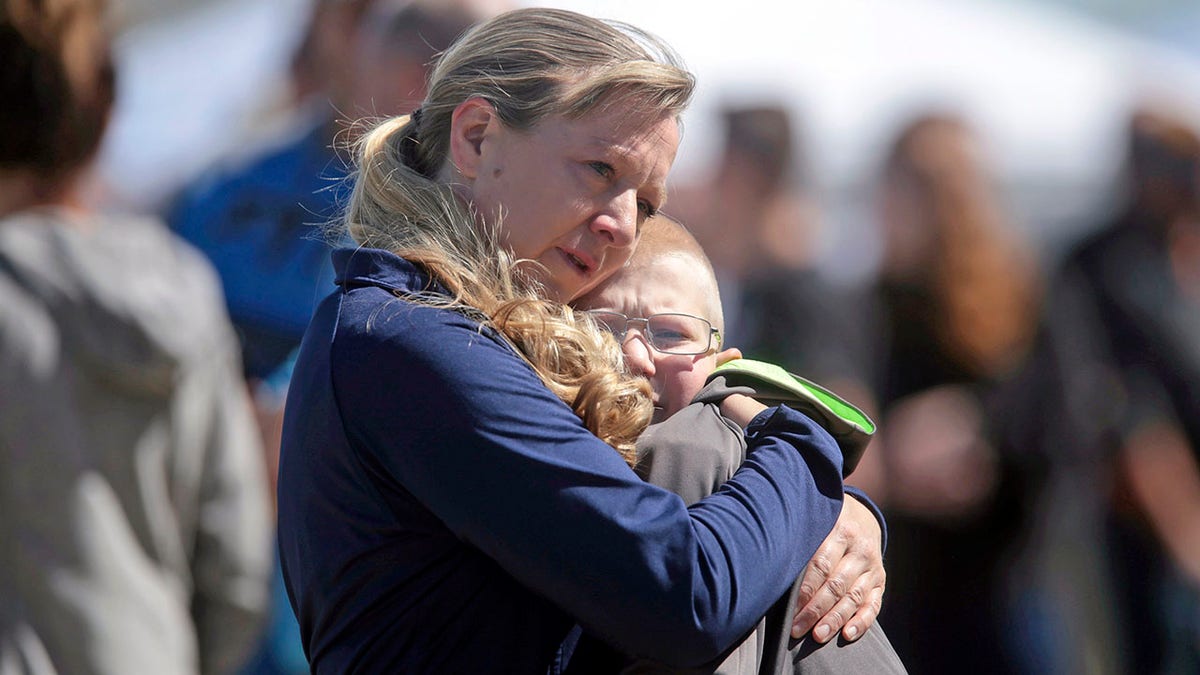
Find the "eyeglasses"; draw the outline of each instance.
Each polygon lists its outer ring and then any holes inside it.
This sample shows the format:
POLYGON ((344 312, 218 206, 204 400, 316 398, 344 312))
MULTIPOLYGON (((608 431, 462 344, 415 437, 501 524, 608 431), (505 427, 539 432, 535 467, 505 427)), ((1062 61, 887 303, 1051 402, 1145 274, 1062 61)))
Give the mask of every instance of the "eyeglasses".
POLYGON ((661 353, 677 355, 696 355, 708 353, 714 347, 714 340, 718 347, 721 341, 720 331, 713 327, 710 322, 700 317, 682 313, 656 313, 644 318, 630 318, 618 312, 592 310, 585 312, 595 319, 599 325, 613 333, 619 343, 624 344, 629 327, 636 325, 652 348, 661 353))

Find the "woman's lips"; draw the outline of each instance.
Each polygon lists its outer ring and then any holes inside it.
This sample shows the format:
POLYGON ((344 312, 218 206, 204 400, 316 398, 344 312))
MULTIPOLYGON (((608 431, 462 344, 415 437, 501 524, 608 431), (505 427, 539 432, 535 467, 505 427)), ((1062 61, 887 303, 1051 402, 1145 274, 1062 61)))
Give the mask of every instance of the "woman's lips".
POLYGON ((591 256, 582 251, 571 249, 559 248, 559 250, 570 265, 576 268, 581 274, 588 275, 595 269, 595 263, 591 256))

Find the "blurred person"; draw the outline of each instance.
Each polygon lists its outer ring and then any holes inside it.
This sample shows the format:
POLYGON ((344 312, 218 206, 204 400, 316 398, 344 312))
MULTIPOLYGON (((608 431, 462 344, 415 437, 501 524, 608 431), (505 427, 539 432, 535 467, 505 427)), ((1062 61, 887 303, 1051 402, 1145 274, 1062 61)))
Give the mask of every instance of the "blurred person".
POLYGON ((873 389, 880 405, 881 455, 887 490, 883 506, 891 525, 889 600, 880 616, 904 662, 915 672, 1015 673, 1019 666, 1005 643, 1012 626, 1005 585, 1005 561, 1015 555, 1028 528, 1038 476, 1006 444, 1009 407, 1008 387, 1027 357, 1036 330, 1040 289, 1036 260, 1003 212, 974 131, 964 119, 933 110, 912 119, 897 135, 883 164, 878 201, 885 250, 874 292, 877 351, 873 389))
POLYGON ((307 32, 293 57, 292 70, 296 122, 291 133, 231 164, 214 167, 174 196, 166 217, 171 227, 209 257, 221 278, 226 302, 241 344, 243 366, 253 391, 268 456, 269 477, 274 481, 283 403, 292 360, 316 301, 332 282, 326 226, 337 218, 350 191, 345 161, 336 148, 349 141, 338 136, 352 131, 359 118, 396 114, 410 110, 424 97, 426 70, 435 55, 491 7, 485 0, 315 0, 307 32))
POLYGON ((101 0, 4 0, 0 5, 0 101, 0 314, 0 624, 0 673, 230 673, 242 663, 256 640, 268 607, 272 531, 261 449, 239 364, 237 342, 221 299, 218 280, 203 257, 154 220, 94 213, 81 198, 82 185, 110 117, 115 81, 101 0))
POLYGON ((783 365, 818 378, 853 371, 856 366, 843 363, 848 356, 837 351, 836 341, 823 339, 841 326, 829 323, 843 316, 828 282, 818 270, 820 214, 814 196, 806 190, 790 111, 780 104, 729 107, 722 112, 723 145, 710 176, 697 185, 680 187, 671 209, 689 227, 711 258, 720 286, 724 313, 737 343, 783 365), (825 321, 812 320, 824 315, 825 321))
POLYGON ((1175 673, 1200 671, 1200 470, 1196 467, 1200 444, 1200 136, 1194 127, 1170 113, 1148 108, 1131 116, 1121 205, 1110 221, 1067 254, 1057 276, 1050 325, 1062 371, 1071 375, 1064 393, 1063 417, 1072 423, 1070 446, 1075 454, 1102 466, 1095 483, 1104 499, 1107 552, 1105 563, 1111 571, 1108 604, 1117 610, 1115 650, 1119 659, 1118 672, 1175 673))
MULTIPOLYGON (((720 287, 723 309, 731 340, 748 353, 827 384, 867 410, 874 406, 867 378, 870 350, 863 313, 863 290, 831 282, 819 264, 822 215, 805 172, 791 111, 781 104, 733 105, 722 112, 723 144, 710 175, 695 185, 679 187, 668 209, 688 225, 711 258, 720 287)), ((850 481, 873 494, 886 495, 875 453, 869 453, 850 481)))
POLYGON ((426 69, 436 54, 482 15, 468 2, 436 2, 432 0, 317 0, 308 30, 295 58, 293 70, 296 91, 312 119, 296 135, 234 166, 217 167, 180 192, 170 207, 168 219, 174 229, 210 256, 222 279, 229 309, 242 341, 245 370, 251 380, 264 380, 286 363, 308 323, 315 299, 325 292, 320 282, 332 283, 324 226, 335 219, 349 192, 345 162, 335 150, 339 134, 346 133, 358 118, 400 114, 414 109, 424 97, 426 69))

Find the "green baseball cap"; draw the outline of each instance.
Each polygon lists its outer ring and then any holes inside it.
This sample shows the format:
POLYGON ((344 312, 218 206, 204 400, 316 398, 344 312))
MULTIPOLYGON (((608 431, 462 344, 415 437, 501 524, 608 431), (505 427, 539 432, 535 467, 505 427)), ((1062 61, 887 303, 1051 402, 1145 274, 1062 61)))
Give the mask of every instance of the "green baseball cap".
POLYGON ((786 405, 805 414, 823 427, 837 442, 843 454, 843 476, 849 475, 857 465, 876 430, 876 425, 865 413, 833 392, 809 380, 791 373, 776 365, 750 359, 735 359, 718 367, 708 378, 723 377, 728 387, 747 387, 754 390, 753 398, 767 405, 786 405))

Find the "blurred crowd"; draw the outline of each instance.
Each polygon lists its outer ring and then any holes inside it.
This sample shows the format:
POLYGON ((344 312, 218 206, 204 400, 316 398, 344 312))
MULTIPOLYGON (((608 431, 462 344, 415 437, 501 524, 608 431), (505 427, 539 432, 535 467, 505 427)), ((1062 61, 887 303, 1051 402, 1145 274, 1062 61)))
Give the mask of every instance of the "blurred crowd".
POLYGON ((949 109, 923 110, 898 129, 879 163, 869 198, 884 252, 876 274, 865 285, 840 285, 816 263, 817 233, 825 226, 816 192, 805 178, 790 110, 757 105, 725 112, 725 149, 707 181, 677 192, 671 205, 713 255, 733 341, 749 355, 766 358, 830 384, 873 413, 882 430, 851 479, 880 501, 889 520, 888 591, 880 619, 909 670, 922 673, 1200 673, 1200 433, 1200 134, 1186 119, 1167 110, 1139 109, 1128 119, 1125 155, 1113 209, 1062 256, 1047 260, 1010 215, 972 121, 949 109))
MULTIPOLYGON (((880 621, 912 673, 1193 673, 1200 668, 1200 131, 1188 117, 1148 106, 1130 114, 1114 204, 1062 255, 1046 258, 1030 235, 1039 224, 1015 222, 973 120, 952 109, 925 109, 896 130, 863 195, 883 252, 875 273, 863 284, 832 273, 820 242, 831 221, 805 159, 799 111, 762 103, 723 111, 723 151, 693 184, 673 185, 667 212, 685 222, 709 253, 720 282, 730 346, 825 384, 872 413, 881 430, 850 482, 864 488, 884 509, 889 527, 888 588, 880 621)), ((471 23, 505 6, 479 0, 318 0, 292 63, 285 129, 185 185, 159 212, 117 216, 89 190, 89 167, 111 109, 115 76, 100 25, 101 0, 0 0, 0 62, 4 63, 0 137, 0 672, 143 672, 129 664, 156 663, 155 672, 307 673, 295 623, 272 552, 271 498, 290 363, 314 303, 330 286, 329 250, 339 235, 329 228, 348 189, 345 151, 365 119, 410 112, 420 104, 427 64, 471 23)))

